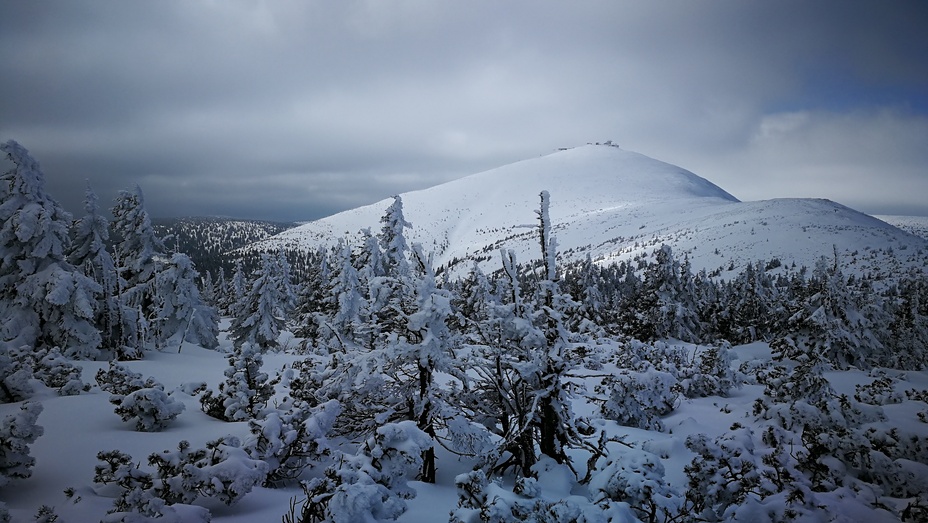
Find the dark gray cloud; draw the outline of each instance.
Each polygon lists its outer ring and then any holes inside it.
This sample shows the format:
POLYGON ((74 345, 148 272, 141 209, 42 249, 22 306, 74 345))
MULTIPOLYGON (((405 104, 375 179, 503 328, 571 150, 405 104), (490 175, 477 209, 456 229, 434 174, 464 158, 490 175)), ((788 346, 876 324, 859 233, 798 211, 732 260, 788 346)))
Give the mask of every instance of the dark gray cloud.
POLYGON ((88 178, 105 202, 119 189, 141 184, 152 215, 216 214, 275 219, 310 219, 566 146, 613 139, 625 147, 691 169, 743 199, 801 196, 828 197, 870 212, 928 212, 928 205, 912 195, 928 194, 928 33, 928 5, 914 0, 884 4, 860 1, 714 1, 673 3, 594 1, 437 2, 424 0, 324 2, 320 1, 37 1, 0 4, 0 138, 20 140, 43 165, 52 194, 76 212, 88 178))

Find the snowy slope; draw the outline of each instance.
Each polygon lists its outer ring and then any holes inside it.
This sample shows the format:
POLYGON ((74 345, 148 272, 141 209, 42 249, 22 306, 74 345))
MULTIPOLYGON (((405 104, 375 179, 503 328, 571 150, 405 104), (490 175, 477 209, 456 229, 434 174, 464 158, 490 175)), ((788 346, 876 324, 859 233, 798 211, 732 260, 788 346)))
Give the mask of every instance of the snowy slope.
MULTIPOLYGON (((513 249, 521 262, 538 257, 533 226, 541 189, 551 192, 551 215, 562 258, 573 261, 588 256, 607 261, 651 251, 662 243, 670 244, 678 255, 688 254, 694 266, 711 271, 743 266, 747 262, 776 257, 787 263, 810 266, 822 255, 832 256, 836 248, 845 267, 865 273, 889 264, 923 264, 928 243, 891 225, 828 200, 796 199, 742 202, 710 182, 681 168, 610 145, 588 145, 501 167, 424 190, 402 194, 406 219, 414 225, 407 237, 435 253, 437 265, 450 266, 457 274, 470 268, 469 259, 480 259, 488 270, 498 269, 498 249, 513 249)), ((351 236, 367 226, 376 234, 379 230, 379 219, 392 200, 387 199, 372 205, 358 208, 295 228, 249 247, 258 251, 280 247, 307 249, 334 243, 340 237, 351 236)))
POLYGON ((923 238, 928 239, 928 217, 920 216, 877 215, 875 217, 894 226, 923 238))

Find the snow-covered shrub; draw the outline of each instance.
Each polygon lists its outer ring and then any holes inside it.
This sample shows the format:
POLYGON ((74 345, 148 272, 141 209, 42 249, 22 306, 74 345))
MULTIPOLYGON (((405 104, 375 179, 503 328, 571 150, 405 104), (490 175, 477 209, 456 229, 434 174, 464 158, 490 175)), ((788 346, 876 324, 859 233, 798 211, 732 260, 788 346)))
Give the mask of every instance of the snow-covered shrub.
POLYGON ((209 510, 201 507, 175 505, 169 505, 165 500, 158 497, 158 492, 154 489, 155 479, 148 472, 141 470, 131 456, 117 450, 98 453, 97 458, 104 463, 95 467, 94 483, 105 485, 112 485, 120 491, 112 507, 102 521, 106 523, 207 523, 211 520, 209 510))
POLYGON ((0 500, 0 523, 10 523, 11 519, 9 512, 5 503, 0 500))
POLYGON ((601 504, 607 501, 626 503, 633 510, 641 521, 674 521, 684 512, 684 497, 664 480, 664 468, 659 458, 650 452, 632 448, 624 448, 610 453, 598 460, 590 475, 589 488, 593 501, 601 504))
POLYGON ((164 500, 158 498, 152 490, 154 481, 150 473, 142 470, 130 455, 117 450, 102 451, 97 454, 97 459, 104 463, 95 466, 93 482, 97 484, 106 485, 112 484, 119 488, 119 493, 109 513, 133 513, 142 516, 156 517, 160 516, 165 505, 164 500))
POLYGON ((622 341, 613 361, 617 367, 642 372, 651 369, 671 374, 680 384, 680 392, 686 397, 690 398, 716 395, 727 396, 733 388, 740 387, 744 380, 743 375, 731 367, 734 357, 727 342, 694 351, 682 345, 674 345, 659 341, 647 343, 632 339, 622 341))
POLYGON ((107 370, 101 369, 96 373, 96 380, 101 389, 111 393, 110 402, 117 407, 113 410, 125 423, 135 419, 135 430, 146 432, 160 431, 185 410, 185 405, 164 391, 164 387, 153 378, 143 379, 141 375, 111 361, 107 370))
POLYGON ((13 350, 9 345, 0 342, 0 402, 8 403, 22 401, 26 399, 32 394, 34 389, 30 381, 34 377, 31 365, 17 356, 18 352, 13 350))
POLYGON ((727 342, 717 346, 711 346, 706 349, 695 354, 695 363, 687 377, 679 376, 684 395, 689 398, 712 396, 727 396, 732 389, 740 387, 742 380, 738 374, 732 367, 734 357, 727 342))
POLYGON ((913 388, 905 391, 906 398, 913 401, 920 401, 924 403, 928 404, 928 390, 922 390, 913 388))
POLYGON ((110 362, 107 370, 101 369, 95 374, 95 379, 99 387, 104 391, 114 395, 124 396, 141 389, 146 388, 152 388, 159 384, 153 378, 143 379, 142 374, 134 372, 125 367, 114 362, 110 362))
POLYGON ((260 417, 261 411, 274 393, 275 380, 270 380, 267 374, 261 370, 263 362, 259 346, 250 343, 246 343, 234 349, 228 360, 229 366, 224 372, 226 379, 219 386, 218 393, 208 389, 200 398, 201 407, 204 412, 212 417, 225 421, 242 421, 260 417))
POLYGON ((81 379, 81 369, 65 358, 58 347, 46 349, 39 349, 33 355, 33 375, 47 386, 56 389, 57 393, 63 396, 79 394, 83 391, 89 390, 89 385, 85 385, 81 379))
POLYGON ((928 493, 922 492, 906 506, 901 515, 904 522, 915 522, 928 521, 928 493))
POLYGON ((869 384, 856 385, 854 397, 857 401, 873 405, 881 405, 897 403, 901 403, 904 399, 902 393, 895 391, 894 386, 896 380, 886 374, 882 374, 869 384))
POLYGON ((230 505, 238 501, 255 487, 265 481, 268 467, 263 461, 252 459, 241 447, 240 441, 236 438, 230 436, 207 442, 206 448, 192 450, 188 441, 181 441, 176 451, 165 451, 151 454, 148 460, 149 464, 157 468, 159 480, 155 487, 155 491, 160 498, 171 504, 180 503, 188 504, 199 497, 211 497, 230 505))
POLYGON ((316 523, 321 522, 346 523, 394 520, 407 510, 404 500, 414 497, 416 492, 407 485, 409 477, 417 473, 422 463, 422 452, 432 446, 432 439, 417 427, 413 421, 385 424, 377 429, 375 435, 365 442, 356 455, 343 455, 318 478, 302 482, 306 498, 298 516, 294 505, 284 520, 296 523, 316 523))
POLYGON ((658 417, 669 413, 673 410, 680 393, 680 385, 672 374, 649 368, 642 372, 624 370, 617 374, 606 378, 600 388, 609 395, 600 408, 604 417, 615 421, 622 425, 651 430, 663 430, 663 425, 658 417))
POLYGON ((0 343, 0 401, 20 401, 26 398, 34 391, 28 381, 34 377, 50 388, 56 389, 58 395, 76 395, 83 391, 89 390, 89 385, 85 385, 81 379, 81 369, 66 359, 58 347, 35 349, 27 345, 16 348, 0 343))
POLYGON ((511 491, 504 488, 499 484, 488 480, 482 471, 475 471, 459 475, 455 479, 455 484, 458 489, 458 507, 451 511, 449 523, 518 523, 522 522, 545 523, 604 523, 614 521, 636 521, 634 513, 625 505, 604 499, 597 504, 582 496, 571 494, 573 474, 563 465, 559 465, 549 458, 543 456, 533 468, 539 479, 531 478, 519 478, 511 491))
POLYGON ((754 433, 749 429, 739 427, 713 440, 701 433, 687 438, 686 446, 697 455, 685 468, 688 481, 687 499, 693 502, 694 516, 704 521, 720 521, 726 517, 726 511, 731 507, 743 504, 749 495, 762 496, 766 493, 760 491, 763 468, 760 464, 760 458, 754 453, 754 433))
MULTIPOLYGON (((774 523, 793 521, 831 521, 852 519, 838 517, 839 509, 846 509, 855 503, 856 496, 849 489, 839 486, 827 486, 824 481, 816 485, 812 473, 802 462, 805 448, 792 442, 789 432, 775 425, 767 427, 761 434, 736 423, 727 433, 713 439, 700 434, 689 437, 686 444, 696 455, 690 464, 685 467, 688 483, 686 495, 686 508, 696 521, 756 521, 774 523)), ((850 512, 861 510, 854 515, 864 520, 869 520, 862 503, 850 512)), ((831 471, 819 470, 820 477, 824 478, 831 471)), ((867 488, 862 484, 853 488, 867 488)))
POLYGON ((26 402, 20 406, 20 412, 6 416, 0 426, 0 487, 8 483, 11 478, 27 478, 31 476, 31 469, 35 463, 35 458, 30 455, 29 445, 42 435, 44 431, 36 422, 43 409, 42 404, 37 402, 26 402))
POLYGON ((242 446, 252 458, 261 460, 268 464, 268 473, 264 486, 273 486, 283 481, 294 479, 306 468, 329 452, 327 437, 340 411, 340 404, 333 400, 312 409, 303 404, 292 405, 287 410, 277 409, 269 413, 262 419, 249 421, 251 436, 242 446))
POLYGON ((110 402, 116 405, 115 412, 125 422, 135 421, 135 430, 145 432, 153 432, 160 431, 185 410, 185 405, 163 391, 160 385, 156 387, 140 389, 132 392, 125 396, 112 396, 110 402))

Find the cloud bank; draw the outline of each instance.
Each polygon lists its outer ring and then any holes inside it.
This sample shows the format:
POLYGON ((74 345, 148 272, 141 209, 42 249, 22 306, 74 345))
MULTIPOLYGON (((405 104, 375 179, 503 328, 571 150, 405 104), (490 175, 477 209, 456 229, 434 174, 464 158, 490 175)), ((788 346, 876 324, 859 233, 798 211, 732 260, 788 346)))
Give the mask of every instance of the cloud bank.
POLYGON ((304 221, 564 147, 612 139, 626 148, 690 169, 743 200, 783 197, 826 197, 870 213, 928 214, 928 145, 928 5, 913 0, 883 4, 859 1, 714 1, 667 4, 598 0, 582 3, 513 1, 437 2, 422 0, 333 2, 234 0, 229 1, 79 2, 37 0, 0 5, 0 138, 20 140, 44 166, 51 193, 76 212, 88 179, 104 201, 121 188, 140 184, 152 215, 217 215, 304 221))

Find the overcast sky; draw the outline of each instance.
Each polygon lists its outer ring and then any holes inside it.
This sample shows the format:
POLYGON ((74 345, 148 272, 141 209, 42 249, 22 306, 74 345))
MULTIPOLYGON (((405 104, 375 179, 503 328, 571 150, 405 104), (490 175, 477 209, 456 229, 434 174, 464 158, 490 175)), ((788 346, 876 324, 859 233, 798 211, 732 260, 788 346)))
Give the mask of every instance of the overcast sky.
POLYGON ((87 179, 107 207, 119 189, 141 185, 152 216, 219 215, 258 219, 308 220, 569 146, 612 139, 622 147, 692 170, 744 201, 783 197, 824 197, 870 213, 928 215, 928 1, 693 0, 689 1, 501 1, 371 0, 367 1, 151 0, 70 1, 10 0, 0 3, 0 139, 20 141, 43 166, 50 194, 78 215, 87 179))

